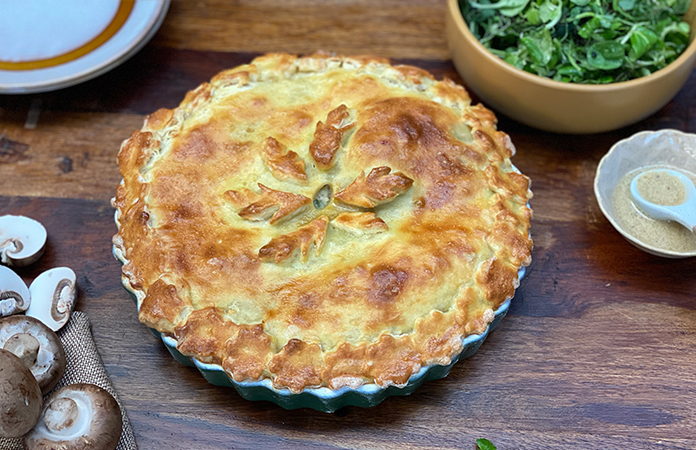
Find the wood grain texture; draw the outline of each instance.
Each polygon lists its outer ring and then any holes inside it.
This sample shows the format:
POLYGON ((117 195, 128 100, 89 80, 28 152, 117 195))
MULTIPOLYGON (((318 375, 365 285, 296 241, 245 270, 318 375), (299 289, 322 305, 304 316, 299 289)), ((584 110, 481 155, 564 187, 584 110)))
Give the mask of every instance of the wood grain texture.
MULTIPOLYGON (((98 78, 76 86, 54 92, 25 96, 0 96, 0 136, 6 136, 0 143, 0 192, 7 195, 44 196, 48 197, 106 199, 111 197, 120 179, 115 160, 121 142, 142 125, 143 117, 161 108, 175 108, 187 93, 222 70, 250 62, 256 54, 252 53, 239 54, 162 48, 150 45, 124 64, 98 78), (30 112, 38 107, 39 113, 35 129, 27 129, 25 125, 30 112)), ((640 130, 671 128, 686 130, 696 126, 696 106, 689 100, 696 95, 696 78, 692 76, 677 97, 659 113, 633 126, 609 133, 571 138, 564 135, 542 133, 499 115, 499 128, 511 135, 520 155, 512 160, 535 181, 532 189, 547 189, 554 196, 544 208, 538 208, 536 214, 549 214, 556 218, 590 213, 584 210, 588 198, 561 197, 577 194, 552 189, 557 180, 574 181, 586 180, 593 177, 596 164, 613 143, 640 130), (569 202, 580 203, 580 210, 568 207, 569 202)), ((438 79, 449 78, 463 84, 451 62, 402 59, 394 59, 394 63, 415 65, 428 70, 438 79)), ((480 100, 472 93, 475 104, 480 100)))
POLYGON ((127 409, 142 448, 465 448, 478 437, 488 437, 501 448, 651 448, 686 449, 694 447, 692 430, 696 427, 695 374, 696 308, 693 301, 695 261, 666 261, 647 255, 620 239, 606 221, 598 220, 594 230, 578 233, 584 220, 535 220, 533 234, 547 237, 535 247, 534 260, 506 318, 473 358, 458 363, 447 378, 427 383, 409 397, 393 397, 373 409, 349 407, 331 415, 308 410, 287 411, 267 402, 248 402, 229 389, 209 385, 196 370, 177 364, 146 328, 137 322, 134 305, 119 283, 120 266, 110 254, 110 236, 115 232, 110 205, 101 200, 0 197, 0 212, 32 216, 46 225, 50 236, 47 251, 38 264, 18 271, 27 282, 48 268, 68 264, 78 273, 79 296, 78 307, 92 318, 95 338, 115 385, 127 409), (618 264, 611 255, 620 255, 632 265, 618 264))
POLYGON ((648 255, 628 244, 603 217, 591 188, 597 163, 613 143, 641 130, 673 128, 696 133, 696 75, 692 75, 683 90, 662 111, 635 125, 599 135, 571 136, 539 132, 499 115, 499 128, 509 133, 518 150, 513 162, 533 180, 533 261, 506 317, 474 357, 456 364, 448 378, 426 383, 411 396, 389 398, 374 409, 345 408, 332 415, 308 410, 286 411, 271 403, 245 401, 231 389, 212 386, 194 369, 180 365, 137 319, 134 305, 120 285, 120 266, 111 254, 111 236, 116 232, 110 200, 120 179, 115 159, 121 141, 139 128, 145 115, 161 107, 174 108, 188 91, 221 70, 248 62, 261 51, 311 52, 319 48, 354 54, 374 53, 428 69, 438 78, 448 77, 461 82, 448 60, 443 30, 443 0, 413 0, 374 2, 366 0, 210 1, 174 0, 165 24, 152 43, 126 63, 99 78, 57 92, 25 96, 0 96, 0 175, 0 214, 25 214, 45 223, 50 237, 47 250, 40 262, 18 271, 28 283, 46 269, 67 264, 78 275, 78 308, 90 315, 98 347, 130 417, 141 449, 299 448, 322 449, 383 449, 402 448, 475 449, 475 438, 487 437, 501 449, 696 449, 696 260, 667 260, 648 255), (26 117, 39 113, 35 129, 26 117))
POLYGON ((376 54, 387 57, 399 57, 429 59, 445 59, 449 57, 444 34, 445 0, 288 0, 284 1, 262 0, 209 0, 203 1, 173 0, 169 15, 156 39, 156 44, 172 48, 232 52, 268 52, 312 53, 320 49, 349 54, 376 54))

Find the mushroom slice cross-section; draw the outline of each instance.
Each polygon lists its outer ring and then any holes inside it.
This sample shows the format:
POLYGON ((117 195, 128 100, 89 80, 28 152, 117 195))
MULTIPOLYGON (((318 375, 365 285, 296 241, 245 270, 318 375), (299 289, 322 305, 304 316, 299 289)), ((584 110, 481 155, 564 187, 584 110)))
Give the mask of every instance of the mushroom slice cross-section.
POLYGON ((122 418, 120 409, 114 397, 105 390, 95 385, 82 383, 65 386, 58 390, 46 401, 38 423, 24 438, 25 449, 32 450, 54 448, 64 450, 83 450, 90 449, 113 450, 117 447, 122 431, 122 418))
POLYGON ((34 300, 25 313, 29 316, 37 318, 53 330, 57 331, 67 323, 74 307, 76 288, 76 275, 72 269, 65 267, 57 267, 41 273, 31 284, 29 288, 31 296, 34 300))
POLYGON ((8 351, 0 349, 0 437, 9 438, 20 437, 29 431, 37 422, 40 416, 42 400, 41 391, 37 382, 29 370, 20 359, 8 351))
POLYGON ((0 263, 12 266, 25 266, 34 262, 40 258, 44 250, 47 238, 47 234, 46 230, 42 224, 35 220, 24 216, 5 215, 0 217, 0 263))
POLYGON ((4 266, 0 266, 0 317, 4 317, 23 312, 29 308, 31 299, 29 289, 22 279, 12 270, 4 266))
POLYGON ((22 315, 16 315, 0 320, 0 348, 11 352, 20 358, 28 368, 36 379, 43 394, 48 393, 58 382, 64 374, 66 366, 66 359, 63 346, 58 336, 52 330, 37 319, 22 315))

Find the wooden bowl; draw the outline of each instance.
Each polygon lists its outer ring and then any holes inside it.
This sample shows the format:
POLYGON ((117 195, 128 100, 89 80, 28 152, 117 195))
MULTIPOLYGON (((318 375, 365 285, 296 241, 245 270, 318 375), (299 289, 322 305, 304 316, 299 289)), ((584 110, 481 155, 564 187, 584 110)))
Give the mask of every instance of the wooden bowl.
MULTIPOLYGON (((486 105, 520 122, 543 130, 561 133, 583 134, 610 131, 636 122, 657 111, 672 99, 686 82, 696 61, 696 42, 692 31, 689 44, 684 53, 668 66, 648 76, 628 81, 601 85, 589 85, 560 82, 531 74, 516 68, 489 52, 471 33, 462 16, 457 0, 447 0, 447 37, 454 65, 468 87, 481 98, 486 105)), ((696 29, 696 1, 692 1, 684 20, 690 24, 692 30, 696 29)))

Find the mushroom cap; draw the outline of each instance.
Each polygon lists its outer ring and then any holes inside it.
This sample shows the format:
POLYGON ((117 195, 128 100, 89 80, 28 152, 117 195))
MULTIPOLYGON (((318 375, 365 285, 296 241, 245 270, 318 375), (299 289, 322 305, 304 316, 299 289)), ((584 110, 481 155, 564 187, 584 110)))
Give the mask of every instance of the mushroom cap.
POLYGON ((37 318, 53 330, 57 331, 67 323, 74 307, 76 288, 76 276, 73 270, 67 267, 59 267, 42 272, 29 286, 30 295, 33 300, 26 312, 26 315, 37 318))
POLYGON ((90 384, 74 384, 63 387, 55 392, 45 403, 40 419, 34 428, 25 436, 24 441, 25 448, 29 450, 89 450, 93 449, 108 450, 114 450, 118 444, 122 430, 122 418, 118 404, 112 395, 100 387, 90 384))
POLYGON ((21 357, 26 362, 33 362, 29 369, 38 382, 43 394, 48 393, 58 382, 64 374, 66 366, 66 360, 63 345, 56 333, 37 319, 22 315, 16 315, 0 319, 0 348, 10 351, 21 357), (34 357, 30 356, 32 341, 21 335, 29 335, 34 337, 39 345, 38 350, 34 357), (17 342, 20 339, 22 343, 17 342))
POLYGON ((4 266, 0 266, 0 317, 5 317, 25 311, 30 307, 30 293, 29 289, 22 279, 11 269, 4 266))
POLYGON ((5 215, 0 217, 0 262, 12 266, 23 266, 28 265, 38 260, 43 253, 47 238, 47 234, 46 230, 42 224, 35 220, 24 216, 5 215))
POLYGON ((8 351, 0 349, 0 437, 14 438, 24 435, 36 424, 40 416, 42 401, 41 391, 37 382, 29 370, 19 358, 8 351))

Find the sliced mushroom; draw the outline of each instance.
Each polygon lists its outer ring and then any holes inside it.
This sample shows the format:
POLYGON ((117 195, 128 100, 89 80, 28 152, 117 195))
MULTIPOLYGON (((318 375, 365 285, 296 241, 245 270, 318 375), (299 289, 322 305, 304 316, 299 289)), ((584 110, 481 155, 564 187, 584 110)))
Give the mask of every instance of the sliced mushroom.
POLYGON ((30 294, 33 301, 26 312, 27 315, 39 319, 51 329, 57 331, 67 323, 74 307, 75 300, 76 274, 68 267, 59 267, 41 273, 31 284, 29 288, 30 294))
POLYGON ((61 342, 56 333, 37 319, 22 315, 17 315, 0 319, 0 348, 13 353, 23 361, 36 379, 43 394, 48 393, 59 381, 65 372, 66 362, 65 353, 61 342))
POLYGON ((4 266, 0 266, 0 317, 4 317, 26 311, 30 305, 30 293, 29 289, 22 279, 12 270, 4 266))
POLYGON ((40 258, 44 250, 47 237, 47 232, 43 225, 35 220, 24 216, 5 215, 0 217, 0 263, 12 266, 23 266, 31 264, 40 258))
POLYGON ((24 445, 27 450, 49 449, 72 450, 85 450, 89 449, 114 450, 118 444, 122 430, 122 419, 119 407, 113 396, 100 387, 90 384, 73 384, 62 388, 57 391, 46 401, 38 423, 24 438, 24 445))
POLYGON ((22 436, 32 429, 40 417, 42 401, 41 391, 37 382, 27 367, 23 364, 21 360, 11 353, 0 349, 0 437, 9 438, 14 438, 22 436))

